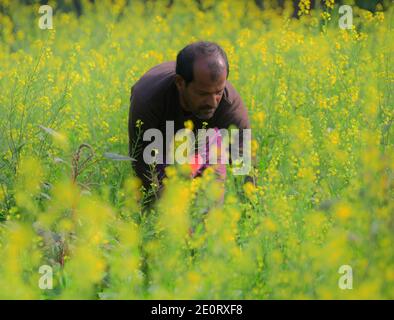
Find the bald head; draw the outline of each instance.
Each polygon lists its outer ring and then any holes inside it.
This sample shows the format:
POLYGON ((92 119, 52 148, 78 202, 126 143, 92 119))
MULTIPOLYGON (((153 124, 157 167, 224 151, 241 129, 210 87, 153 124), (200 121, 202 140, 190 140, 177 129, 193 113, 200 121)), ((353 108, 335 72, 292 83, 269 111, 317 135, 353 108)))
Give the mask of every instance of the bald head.
POLYGON ((212 58, 202 57, 197 59, 194 63, 193 68, 193 84, 204 87, 214 85, 218 83, 224 83, 227 78, 227 71, 226 67, 224 63, 221 59, 217 58, 212 58))
POLYGON ((227 79, 229 71, 229 67, 227 57, 225 53, 221 47, 214 42, 200 41, 191 44, 182 49, 178 54, 176 64, 176 73, 184 79, 186 85, 194 80, 196 70, 202 69, 210 73, 212 81, 216 80, 225 72, 227 79))

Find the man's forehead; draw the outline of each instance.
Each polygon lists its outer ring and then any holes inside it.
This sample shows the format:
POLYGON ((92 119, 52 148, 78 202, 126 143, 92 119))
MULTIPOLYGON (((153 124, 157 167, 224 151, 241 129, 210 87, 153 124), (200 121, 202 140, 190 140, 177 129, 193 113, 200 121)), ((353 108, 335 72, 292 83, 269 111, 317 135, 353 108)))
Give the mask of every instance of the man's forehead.
POLYGON ((193 68, 194 80, 193 78, 194 87, 202 89, 202 90, 207 89, 211 89, 214 87, 218 89, 223 89, 225 85, 227 77, 227 70, 224 64, 221 65, 222 61, 219 59, 218 61, 214 61, 207 59, 200 59, 195 61, 193 68))
POLYGON ((193 80, 193 88, 203 91, 221 90, 225 88, 227 76, 227 72, 226 68, 219 70, 212 70, 207 64, 201 63, 197 63, 194 65, 193 80))

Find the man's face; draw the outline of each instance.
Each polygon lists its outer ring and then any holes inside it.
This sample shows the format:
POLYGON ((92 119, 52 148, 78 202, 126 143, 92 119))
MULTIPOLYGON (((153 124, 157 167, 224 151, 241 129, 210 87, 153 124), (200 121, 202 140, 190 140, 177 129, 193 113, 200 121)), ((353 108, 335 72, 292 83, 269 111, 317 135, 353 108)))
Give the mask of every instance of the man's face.
POLYGON ((181 102, 186 110, 191 112, 198 118, 202 120, 208 120, 213 116, 222 98, 226 83, 227 73, 224 62, 220 61, 218 62, 224 64, 218 73, 217 71, 215 77, 212 76, 212 69, 209 65, 210 61, 205 58, 200 58, 194 62, 194 74, 193 81, 186 85, 184 80, 179 75, 176 82, 178 90, 180 94, 181 102))

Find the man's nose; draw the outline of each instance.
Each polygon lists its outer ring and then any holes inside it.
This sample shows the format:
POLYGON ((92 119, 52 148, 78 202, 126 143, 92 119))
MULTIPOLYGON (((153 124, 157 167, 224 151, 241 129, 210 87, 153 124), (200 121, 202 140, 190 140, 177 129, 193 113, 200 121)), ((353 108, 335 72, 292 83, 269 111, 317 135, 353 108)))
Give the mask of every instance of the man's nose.
POLYGON ((216 108, 220 101, 220 98, 215 94, 211 95, 210 94, 208 101, 207 100, 207 105, 211 106, 212 108, 216 108))

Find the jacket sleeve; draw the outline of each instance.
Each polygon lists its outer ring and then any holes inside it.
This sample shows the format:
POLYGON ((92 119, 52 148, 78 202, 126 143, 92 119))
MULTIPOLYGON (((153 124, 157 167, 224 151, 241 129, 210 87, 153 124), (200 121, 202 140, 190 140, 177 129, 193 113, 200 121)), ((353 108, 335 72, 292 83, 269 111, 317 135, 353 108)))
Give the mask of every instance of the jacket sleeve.
POLYGON ((128 127, 129 137, 129 155, 137 160, 131 163, 136 174, 141 180, 145 188, 150 188, 151 178, 149 174, 149 165, 144 162, 143 155, 143 150, 150 142, 143 141, 143 135, 145 131, 151 128, 158 128, 159 124, 159 118, 157 114, 157 111, 152 104, 140 98, 138 91, 132 88, 131 92, 130 103, 128 127))
MULTIPOLYGON (((250 138, 252 138, 252 133, 247 109, 244 104, 241 98, 234 88, 228 82, 227 90, 227 94, 225 99, 225 103, 222 107, 218 119, 222 128, 228 128, 232 126, 239 130, 237 135, 238 139, 238 144, 232 143, 230 146, 231 149, 236 149, 235 155, 236 153, 242 158, 245 151, 243 147, 244 143, 245 142, 246 147, 251 141, 244 141, 244 138, 244 137, 248 137, 247 133, 242 131, 245 129, 250 129, 250 138)), ((230 151, 230 161, 231 163, 236 159, 232 159, 230 151)))

